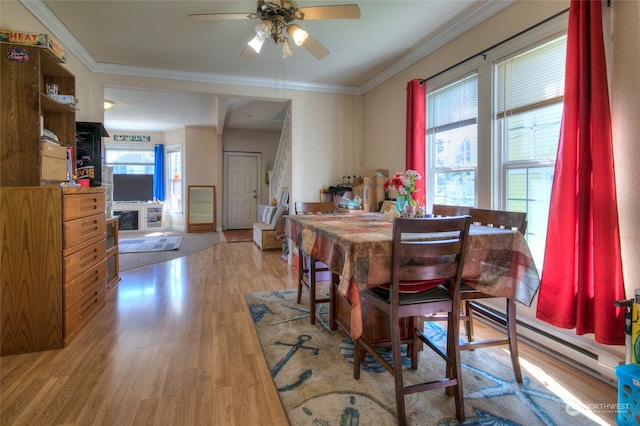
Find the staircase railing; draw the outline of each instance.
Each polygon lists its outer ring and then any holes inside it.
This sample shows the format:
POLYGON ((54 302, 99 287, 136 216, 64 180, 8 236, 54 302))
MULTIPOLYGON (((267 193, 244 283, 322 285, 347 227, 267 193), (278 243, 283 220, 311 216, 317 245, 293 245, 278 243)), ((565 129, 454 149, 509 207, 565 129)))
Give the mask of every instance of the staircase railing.
POLYGON ((286 114, 279 143, 273 168, 270 172, 269 187, 269 200, 277 198, 283 186, 283 181, 285 177, 286 169, 290 161, 291 134, 290 117, 290 107, 289 107, 286 114))

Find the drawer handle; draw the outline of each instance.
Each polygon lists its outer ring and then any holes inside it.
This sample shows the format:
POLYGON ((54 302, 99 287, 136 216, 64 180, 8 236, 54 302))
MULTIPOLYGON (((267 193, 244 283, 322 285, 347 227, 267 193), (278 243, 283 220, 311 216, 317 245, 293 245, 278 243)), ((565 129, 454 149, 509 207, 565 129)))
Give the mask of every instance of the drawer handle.
POLYGON ((100 271, 97 269, 95 269, 92 275, 91 274, 92 279, 87 281, 81 288, 81 292, 83 292, 87 289, 95 285, 99 280, 100 271))

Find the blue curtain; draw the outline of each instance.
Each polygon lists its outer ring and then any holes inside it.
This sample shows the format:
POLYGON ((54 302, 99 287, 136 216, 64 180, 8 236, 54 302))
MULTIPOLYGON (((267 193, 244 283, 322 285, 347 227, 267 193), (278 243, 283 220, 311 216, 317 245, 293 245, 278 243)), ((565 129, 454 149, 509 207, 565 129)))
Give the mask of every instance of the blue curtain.
POLYGON ((164 201, 164 148, 163 144, 156 144, 155 147, 154 170, 153 181, 153 196, 155 200, 160 201, 164 201))

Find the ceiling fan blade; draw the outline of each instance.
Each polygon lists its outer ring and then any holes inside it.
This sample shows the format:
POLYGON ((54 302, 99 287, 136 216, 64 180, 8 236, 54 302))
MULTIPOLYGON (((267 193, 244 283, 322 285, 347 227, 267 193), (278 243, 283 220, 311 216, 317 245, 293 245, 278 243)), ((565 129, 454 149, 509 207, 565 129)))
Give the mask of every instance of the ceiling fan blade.
POLYGON ((253 58, 256 54, 255 50, 250 46, 248 44, 242 52, 240 56, 241 59, 249 59, 253 58))
POLYGON ((223 20, 253 19, 256 15, 249 13, 211 13, 207 14, 190 14, 189 19, 193 21, 200 21, 205 22, 223 20))
POLYGON ((300 8, 297 10, 304 14, 304 20, 338 19, 360 19, 360 10, 357 4, 349 4, 347 5, 317 6, 300 8))
POLYGON ((312 54, 315 58, 319 60, 325 57, 329 54, 329 51, 321 44, 314 38, 309 34, 307 38, 302 45, 302 47, 312 54))

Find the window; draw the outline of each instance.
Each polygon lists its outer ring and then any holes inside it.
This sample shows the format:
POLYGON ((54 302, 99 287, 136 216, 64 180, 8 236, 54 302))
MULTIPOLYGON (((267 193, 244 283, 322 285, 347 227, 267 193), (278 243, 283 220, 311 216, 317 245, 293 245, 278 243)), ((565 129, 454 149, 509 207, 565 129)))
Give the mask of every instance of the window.
POLYGON ((503 204, 507 210, 527 212, 527 240, 537 265, 542 266, 546 237, 550 198, 561 123, 563 102, 565 54, 566 37, 560 37, 499 62, 494 65, 495 91, 495 142, 501 155, 502 180, 504 188, 503 204))
POLYGON ((169 211, 176 213, 182 213, 183 209, 182 195, 183 193, 182 184, 183 180, 182 165, 182 150, 181 146, 177 146, 168 148, 167 152, 169 184, 168 205, 169 211))
POLYGON ((105 147, 105 160, 106 164, 113 167, 113 183, 114 181, 113 193, 114 201, 119 202, 144 202, 153 200, 153 181, 155 154, 153 146, 128 147, 113 146, 109 147, 105 147))
POLYGON ((442 204, 474 206, 476 190, 478 123, 478 81, 477 74, 473 74, 427 95, 427 123, 428 183, 431 183, 428 193, 433 194, 433 203, 442 204))
POLYGON ((426 134, 428 205, 435 203, 473 206, 490 204, 494 208, 526 212, 528 221, 526 237, 536 263, 541 271, 545 245, 550 197, 562 115, 566 36, 548 37, 559 29, 556 25, 539 33, 537 42, 531 42, 532 36, 525 40, 509 42, 463 69, 454 70, 458 75, 445 75, 427 84, 427 125, 426 134))
POLYGON ((113 166, 113 174, 149 174, 153 175, 154 169, 154 162, 155 156, 153 147, 142 147, 138 148, 122 147, 105 147, 106 164, 113 166))

